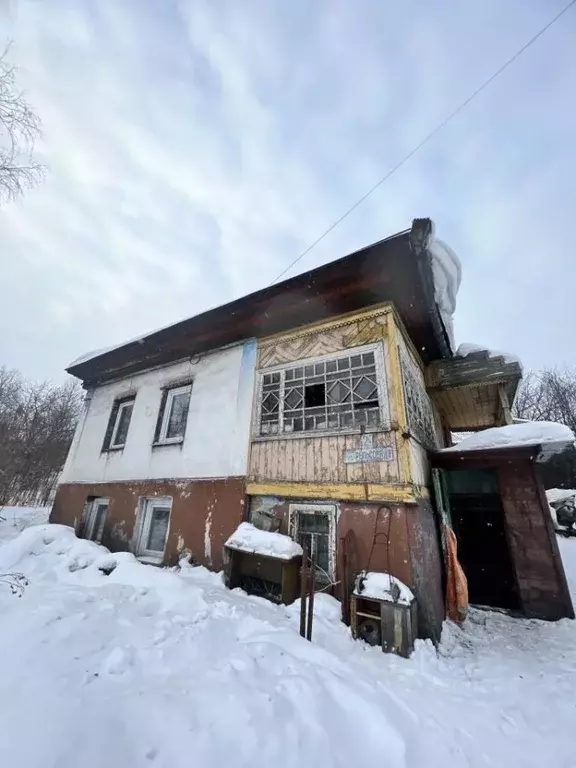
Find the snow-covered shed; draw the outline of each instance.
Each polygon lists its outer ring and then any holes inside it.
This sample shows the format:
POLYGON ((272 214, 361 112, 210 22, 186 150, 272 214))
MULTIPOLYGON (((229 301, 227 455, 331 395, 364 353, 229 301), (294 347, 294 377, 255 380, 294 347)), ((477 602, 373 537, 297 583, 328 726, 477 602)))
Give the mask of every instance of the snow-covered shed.
POLYGON ((563 425, 545 422, 525 422, 481 431, 453 446, 437 452, 432 459, 435 479, 436 501, 443 521, 454 530, 458 543, 458 558, 467 578, 470 603, 512 610, 528 617, 552 620, 575 617, 544 488, 538 469, 538 462, 552 452, 560 450, 574 441, 574 435, 563 425))

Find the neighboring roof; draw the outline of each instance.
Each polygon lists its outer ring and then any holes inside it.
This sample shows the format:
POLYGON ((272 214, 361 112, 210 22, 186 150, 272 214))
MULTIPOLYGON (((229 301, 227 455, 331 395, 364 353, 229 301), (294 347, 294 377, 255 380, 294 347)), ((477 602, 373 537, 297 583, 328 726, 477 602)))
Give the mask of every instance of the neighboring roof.
POLYGON ((456 445, 443 449, 444 453, 521 447, 522 446, 541 445, 556 446, 562 449, 568 445, 574 443, 575 438, 570 428, 560 423, 544 421, 535 421, 490 428, 475 433, 461 441, 456 445))
POLYGON ((426 247, 432 234, 432 222, 428 219, 414 220, 412 229, 399 233, 337 260, 117 347, 99 352, 94 356, 85 356, 69 366, 67 371, 88 384, 99 383, 253 338, 260 338, 389 301, 394 303, 412 340, 425 362, 451 356, 450 342, 435 299, 431 255, 426 247))
POLYGON ((539 421, 541 422, 525 422, 482 430, 475 433, 456 444, 437 452, 432 458, 433 466, 455 469, 465 464, 483 462, 487 463, 513 460, 517 458, 532 459, 541 459, 563 450, 569 445, 574 443, 574 433, 565 425, 553 422, 539 421))

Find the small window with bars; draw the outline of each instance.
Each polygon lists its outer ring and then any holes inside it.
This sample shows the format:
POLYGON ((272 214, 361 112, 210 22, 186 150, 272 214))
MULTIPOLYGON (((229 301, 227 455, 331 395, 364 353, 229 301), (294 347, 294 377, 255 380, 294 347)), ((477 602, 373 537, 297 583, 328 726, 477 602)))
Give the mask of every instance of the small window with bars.
POLYGON ((260 416, 260 435, 326 430, 335 431, 365 427, 375 427, 383 424, 383 399, 380 390, 376 355, 375 351, 360 351, 354 354, 288 367, 281 370, 263 374, 260 416))

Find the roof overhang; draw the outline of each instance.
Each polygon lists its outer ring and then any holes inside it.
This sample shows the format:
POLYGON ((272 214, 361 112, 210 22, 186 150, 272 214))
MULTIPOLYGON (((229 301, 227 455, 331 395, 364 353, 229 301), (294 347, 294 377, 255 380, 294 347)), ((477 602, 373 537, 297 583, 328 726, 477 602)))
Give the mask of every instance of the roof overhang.
POLYGON ((523 373, 520 363, 508 360, 505 356, 490 356, 488 352, 478 352, 462 357, 432 361, 428 366, 426 372, 427 388, 441 415, 443 423, 450 431, 472 431, 510 423, 510 408, 523 373))
POLYGON ((450 344, 434 296, 434 287, 430 255, 425 246, 431 231, 431 220, 415 220, 412 230, 402 232, 335 261, 244 297, 70 366, 66 371, 85 382, 86 386, 104 382, 254 338, 268 336, 385 302, 392 302, 403 321, 409 335, 425 362, 451 356, 450 344), (424 231, 422 238, 414 236, 424 231))

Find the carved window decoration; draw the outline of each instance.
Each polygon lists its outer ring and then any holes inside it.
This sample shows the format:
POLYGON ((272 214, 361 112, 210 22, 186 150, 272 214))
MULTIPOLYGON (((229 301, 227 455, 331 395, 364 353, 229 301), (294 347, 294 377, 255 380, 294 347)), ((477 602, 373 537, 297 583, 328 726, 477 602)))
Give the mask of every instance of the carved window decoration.
POLYGON ((431 404, 429 397, 411 362, 401 350, 400 355, 405 402, 409 427, 414 436, 425 446, 432 449, 437 447, 437 438, 431 404))
POLYGON ((285 367, 281 370, 263 374, 260 407, 260 435, 326 430, 332 431, 381 426, 387 418, 385 410, 385 388, 381 364, 375 349, 363 349, 354 354, 322 359, 285 367))

